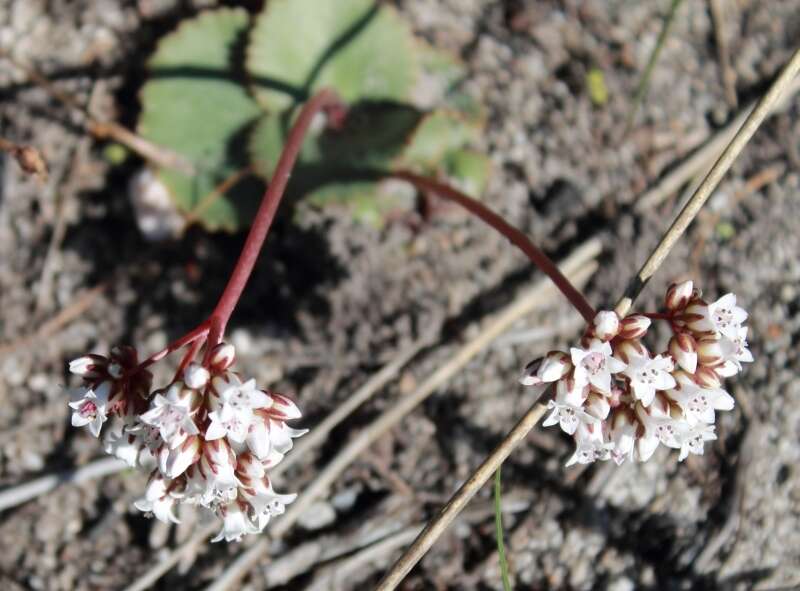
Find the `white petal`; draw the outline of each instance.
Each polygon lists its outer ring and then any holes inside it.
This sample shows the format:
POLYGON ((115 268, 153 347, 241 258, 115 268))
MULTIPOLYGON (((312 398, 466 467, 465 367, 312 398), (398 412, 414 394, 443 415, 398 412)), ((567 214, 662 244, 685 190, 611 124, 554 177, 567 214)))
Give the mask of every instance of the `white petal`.
POLYGON ((221 438, 227 436, 227 430, 223 424, 223 423, 219 421, 212 418, 212 422, 207 429, 205 435, 205 440, 213 440, 221 438))

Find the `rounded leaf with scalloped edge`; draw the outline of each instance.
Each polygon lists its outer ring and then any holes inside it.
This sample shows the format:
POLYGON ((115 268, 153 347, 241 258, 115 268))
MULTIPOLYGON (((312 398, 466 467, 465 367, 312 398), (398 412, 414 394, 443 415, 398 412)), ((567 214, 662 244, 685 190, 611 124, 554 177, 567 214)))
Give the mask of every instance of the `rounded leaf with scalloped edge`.
POLYGON ((240 80, 235 77, 235 50, 248 30, 249 16, 245 10, 225 8, 206 12, 181 24, 177 30, 163 38, 148 63, 148 79, 141 92, 142 111, 138 123, 138 131, 142 136, 183 156, 193 165, 196 174, 188 175, 175 170, 159 169, 157 175, 168 188, 179 211, 211 230, 234 231, 247 224, 258 203, 262 183, 251 175, 243 174, 249 165, 244 140, 261 111, 240 80))

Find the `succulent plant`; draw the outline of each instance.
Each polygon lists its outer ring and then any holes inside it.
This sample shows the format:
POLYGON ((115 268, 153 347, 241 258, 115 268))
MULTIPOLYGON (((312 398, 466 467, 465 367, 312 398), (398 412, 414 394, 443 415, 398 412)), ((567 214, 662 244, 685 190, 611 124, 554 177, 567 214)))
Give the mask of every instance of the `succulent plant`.
POLYGON ((342 129, 317 129, 305 142, 289 190, 293 199, 306 198, 315 205, 345 204, 358 219, 380 225, 388 211, 409 206, 409 195, 379 177, 399 168, 448 177, 470 193, 481 194, 489 172, 489 159, 468 147, 480 137, 484 122, 480 107, 456 88, 465 75, 461 61, 417 39, 395 9, 366 0, 272 0, 253 20, 244 9, 223 8, 201 13, 162 39, 148 65, 149 77, 141 93, 142 111, 138 128, 143 136, 178 153, 192 163, 195 174, 166 169, 156 170, 157 178, 166 186, 178 211, 190 221, 196 221, 209 230, 235 231, 247 224, 278 157, 297 107, 321 86, 333 87, 350 107, 342 129))

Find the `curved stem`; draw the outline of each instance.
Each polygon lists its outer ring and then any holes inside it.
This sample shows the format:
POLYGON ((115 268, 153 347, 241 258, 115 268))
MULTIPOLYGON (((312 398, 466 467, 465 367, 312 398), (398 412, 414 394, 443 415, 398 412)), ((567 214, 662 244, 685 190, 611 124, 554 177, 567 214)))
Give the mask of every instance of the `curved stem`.
POLYGON ((548 256, 540 249, 522 232, 507 222, 499 215, 478 201, 448 185, 416 174, 409 171, 396 171, 385 176, 405 180, 419 189, 437 194, 440 197, 455 202, 499 232, 518 248, 543 272, 551 279, 562 293, 584 318, 589 324, 594 319, 595 311, 580 291, 574 287, 548 256))
POLYGON ((342 103, 331 89, 323 89, 307 102, 300 113, 287 138, 284 148, 260 205, 234 270, 217 305, 209 319, 211 329, 209 335, 206 356, 221 339, 228 321, 251 274, 289 180, 290 175, 313 117, 321 110, 342 108, 342 103))

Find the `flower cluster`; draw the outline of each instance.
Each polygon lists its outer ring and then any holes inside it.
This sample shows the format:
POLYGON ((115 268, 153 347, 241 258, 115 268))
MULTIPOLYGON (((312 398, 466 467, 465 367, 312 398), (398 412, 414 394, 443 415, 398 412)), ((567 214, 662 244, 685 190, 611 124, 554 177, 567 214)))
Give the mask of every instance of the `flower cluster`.
POLYGON ((689 280, 668 288, 664 313, 636 314, 621 319, 612 311, 599 311, 583 337, 579 347, 571 347, 569 353, 554 351, 528 365, 521 379, 522 384, 542 387, 556 382, 554 397, 548 403, 549 414, 543 426, 558 425, 575 439, 577 449, 566 465, 612 459, 620 465, 625 459, 647 461, 660 444, 680 450, 680 461, 690 454, 703 454, 704 442, 715 439, 715 412, 734 408, 734 400, 723 388, 722 380, 741 371, 742 363, 754 360, 747 345, 746 311, 737 305, 735 294, 728 294, 713 303, 707 303, 689 280), (667 321, 673 334, 665 351, 654 355, 641 343, 654 319, 667 321))
POLYGON ((205 365, 189 363, 176 381, 164 389, 152 391, 152 374, 138 362, 135 350, 129 347, 112 350, 111 356, 87 355, 70 362, 70 371, 83 379, 83 385, 71 391, 72 425, 87 426, 92 435, 99 436, 104 423, 108 421, 103 438, 105 451, 150 474, 145 494, 134 506, 166 522, 176 522, 175 505, 180 502, 201 505, 223 519, 222 529, 213 541, 240 539, 242 535, 261 532, 273 515, 280 514, 296 495, 277 494, 272 487, 267 473, 292 447, 292 440, 306 432, 290 428, 285 422, 302 416, 295 404, 283 395, 258 389, 254 380, 243 381, 231 369, 236 354, 232 345, 221 343, 212 350, 205 365))

